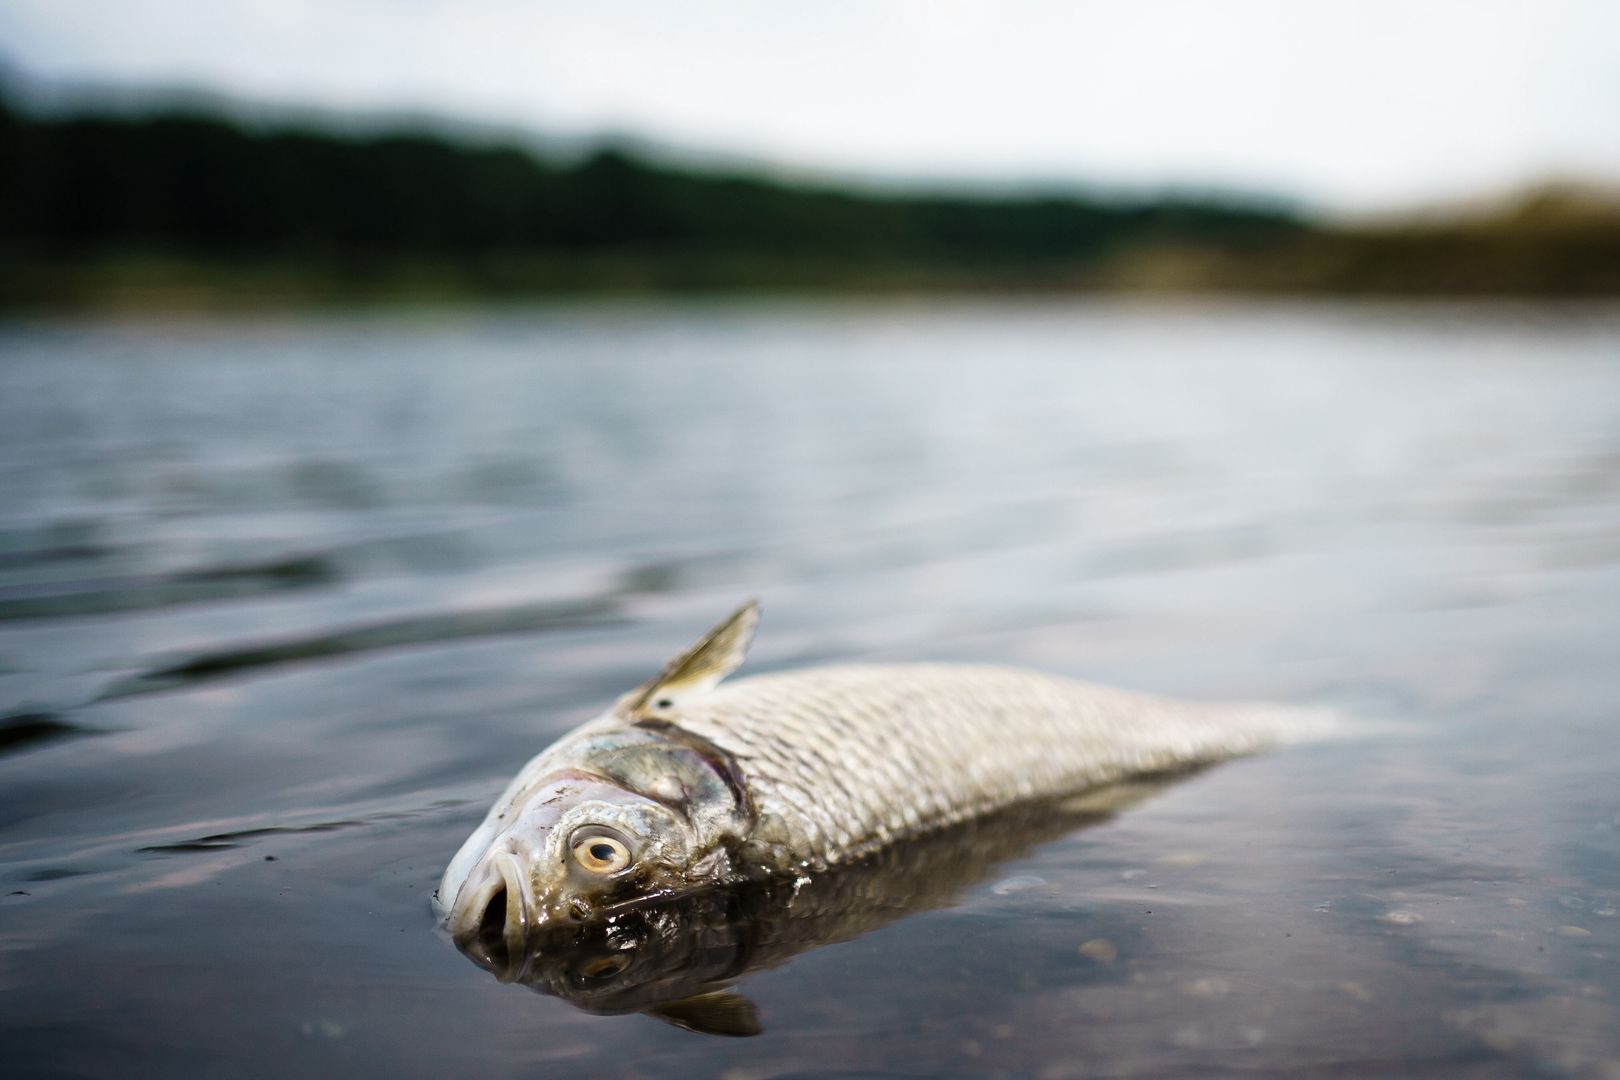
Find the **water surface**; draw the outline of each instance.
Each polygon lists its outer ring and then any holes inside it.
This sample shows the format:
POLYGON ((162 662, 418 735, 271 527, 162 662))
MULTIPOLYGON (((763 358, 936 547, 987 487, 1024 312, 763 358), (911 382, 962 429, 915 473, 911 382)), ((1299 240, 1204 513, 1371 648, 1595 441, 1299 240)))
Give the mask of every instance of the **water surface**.
POLYGON ((1620 1076, 1620 314, 1611 309, 857 304, 595 308, 424 316, 0 325, 0 1042, 10 1076, 1006 1075, 1047 1077, 1258 1073, 1620 1076), (436 934, 427 898, 445 862, 522 760, 630 687, 748 594, 767 605, 751 671, 844 659, 1008 662, 1168 694, 1335 704, 1361 718, 1349 737, 1209 769, 1057 838, 1036 826, 926 902, 740 977, 760 1035, 709 1037, 647 1015, 597 1015, 491 977, 436 934))

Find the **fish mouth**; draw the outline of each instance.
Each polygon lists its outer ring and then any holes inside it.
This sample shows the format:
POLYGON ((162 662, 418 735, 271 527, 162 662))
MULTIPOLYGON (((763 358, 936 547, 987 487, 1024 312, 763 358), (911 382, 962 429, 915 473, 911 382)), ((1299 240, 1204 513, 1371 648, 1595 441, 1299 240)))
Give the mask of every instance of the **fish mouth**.
POLYGON ((459 940, 499 941, 509 949, 517 949, 541 922, 538 906, 532 893, 528 877, 515 853, 505 850, 493 853, 476 880, 464 887, 448 922, 454 937, 459 940))

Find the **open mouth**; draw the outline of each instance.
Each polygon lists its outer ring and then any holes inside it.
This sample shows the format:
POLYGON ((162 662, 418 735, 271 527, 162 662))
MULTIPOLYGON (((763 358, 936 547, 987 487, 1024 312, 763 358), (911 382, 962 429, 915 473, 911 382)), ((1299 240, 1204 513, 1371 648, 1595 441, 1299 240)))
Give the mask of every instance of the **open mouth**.
POLYGON ((479 921, 478 933, 481 938, 503 938, 507 916, 507 888, 503 883, 491 896, 479 921))
POLYGON ((476 938, 486 942, 520 942, 532 928, 534 921, 534 906, 529 897, 523 869, 514 853, 503 851, 493 855, 473 884, 464 887, 461 900, 449 921, 452 932, 458 938, 476 938))

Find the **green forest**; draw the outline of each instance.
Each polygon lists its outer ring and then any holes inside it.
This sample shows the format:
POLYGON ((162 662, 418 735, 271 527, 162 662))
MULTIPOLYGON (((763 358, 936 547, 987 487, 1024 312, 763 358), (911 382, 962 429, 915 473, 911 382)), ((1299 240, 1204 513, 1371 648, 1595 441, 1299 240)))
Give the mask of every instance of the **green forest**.
POLYGON ((201 113, 35 115, 0 103, 0 303, 15 307, 136 304, 279 303, 689 290, 1213 290, 1321 293, 1594 295, 1620 293, 1620 215, 1547 191, 1496 217, 1415 228, 1331 228, 1276 203, 1216 197, 901 193, 801 183, 665 163, 612 148, 561 161, 515 145, 491 145, 421 129, 355 135, 308 127, 260 128, 201 113))

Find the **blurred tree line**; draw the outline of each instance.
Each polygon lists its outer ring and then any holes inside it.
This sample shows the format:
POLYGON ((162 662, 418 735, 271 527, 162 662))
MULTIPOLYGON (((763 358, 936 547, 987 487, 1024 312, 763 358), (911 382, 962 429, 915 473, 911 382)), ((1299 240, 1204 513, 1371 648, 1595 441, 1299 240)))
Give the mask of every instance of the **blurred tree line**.
MULTIPOLYGON (((776 286, 1262 288, 1407 291, 1445 281, 1442 291, 1493 290, 1475 269, 1456 274, 1480 253, 1473 239, 1331 233, 1275 206, 1213 199, 958 195, 859 192, 669 166, 608 149, 566 164, 512 146, 487 146, 408 131, 361 136, 309 130, 257 130, 198 114, 33 116, 0 102, 0 297, 16 303, 95 302, 103 291, 147 287, 341 296, 409 292, 533 293, 560 289, 776 286)), ((1541 291, 1550 268, 1556 291, 1589 291, 1599 263, 1617 251, 1612 236, 1578 258, 1542 237, 1509 257, 1545 266, 1507 291, 1541 291)))
POLYGON ((513 148, 465 146, 423 135, 398 134, 356 139, 304 131, 256 134, 217 119, 191 116, 33 120, 8 112, 4 117, 0 202, 5 206, 4 233, 12 242, 68 249, 120 244, 170 246, 202 253, 277 250, 461 255, 494 249, 760 250, 778 254, 900 255, 933 259, 1042 259, 1087 254, 1149 235, 1191 240, 1247 240, 1294 228, 1293 219, 1272 210, 1185 201, 1111 203, 1073 198, 1002 199, 859 195, 658 166, 610 149, 563 168, 513 148))

